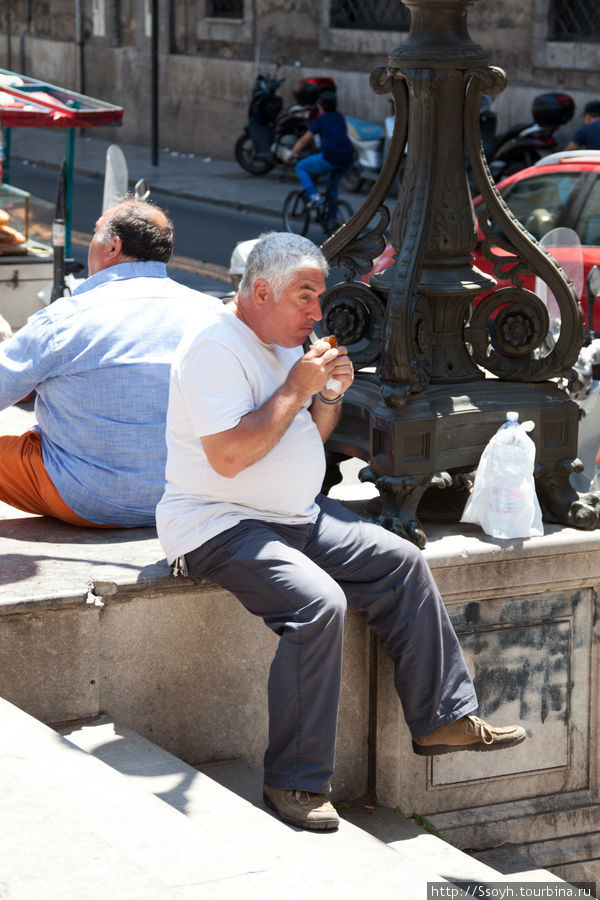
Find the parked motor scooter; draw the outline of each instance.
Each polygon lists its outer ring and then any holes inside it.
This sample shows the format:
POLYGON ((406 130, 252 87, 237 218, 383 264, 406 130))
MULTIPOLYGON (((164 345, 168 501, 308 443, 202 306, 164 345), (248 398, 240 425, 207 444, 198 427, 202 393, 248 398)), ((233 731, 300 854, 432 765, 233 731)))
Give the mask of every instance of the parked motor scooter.
MULTIPOLYGON (((391 145, 395 121, 393 101, 391 101, 391 113, 386 116, 382 125, 362 119, 346 116, 348 135, 355 149, 355 157, 351 168, 342 181, 346 189, 353 192, 359 192, 366 183, 374 182, 378 176, 391 145)), ((496 125, 496 114, 492 107, 492 98, 486 95, 482 99, 480 111, 480 133, 486 155, 491 154, 494 144, 496 125)), ((406 159, 406 146, 395 180, 394 190, 399 189, 406 159)), ((471 183, 471 174, 469 168, 469 179, 471 183)))
MULTIPOLYGON (((248 122, 244 128, 244 133, 237 139, 234 150, 236 159, 243 169, 254 175, 263 175, 270 171, 279 163, 285 163, 296 140, 307 130, 309 123, 318 113, 316 103, 321 92, 325 90, 336 91, 335 81, 326 77, 308 77, 300 80, 294 92, 296 103, 283 110, 283 99, 276 93, 284 80, 277 78, 278 65, 273 78, 259 73, 256 77, 248 112, 248 122)), ((301 157, 314 152, 315 141, 311 149, 300 153, 301 157)))
POLYGON ((502 134, 496 137, 491 153, 487 156, 491 175, 496 179, 507 177, 533 164, 556 149, 557 141, 554 135, 558 128, 571 120, 575 110, 575 103, 570 95, 560 92, 549 92, 535 96, 531 108, 533 123, 515 125, 502 134))
POLYGON ((362 190, 366 183, 370 184, 376 180, 380 172, 391 141, 394 125, 393 101, 392 106, 392 113, 387 116, 382 124, 346 115, 347 130, 348 136, 354 148, 354 159, 352 165, 343 178, 343 184, 346 190, 356 193, 362 190))

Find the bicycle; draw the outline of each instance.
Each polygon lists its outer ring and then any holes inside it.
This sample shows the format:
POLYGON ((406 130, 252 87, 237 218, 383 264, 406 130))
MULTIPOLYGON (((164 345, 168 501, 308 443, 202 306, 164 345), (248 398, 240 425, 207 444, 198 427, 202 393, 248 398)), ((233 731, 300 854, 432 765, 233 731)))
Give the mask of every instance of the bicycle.
POLYGON ((340 178, 342 170, 335 170, 328 175, 325 190, 320 192, 320 201, 312 206, 309 202, 303 189, 293 190, 286 196, 283 207, 283 223, 286 231, 302 235, 306 235, 312 223, 320 225, 327 238, 352 217, 353 211, 349 204, 344 200, 338 200, 335 209, 331 208, 330 198, 333 178, 340 178))

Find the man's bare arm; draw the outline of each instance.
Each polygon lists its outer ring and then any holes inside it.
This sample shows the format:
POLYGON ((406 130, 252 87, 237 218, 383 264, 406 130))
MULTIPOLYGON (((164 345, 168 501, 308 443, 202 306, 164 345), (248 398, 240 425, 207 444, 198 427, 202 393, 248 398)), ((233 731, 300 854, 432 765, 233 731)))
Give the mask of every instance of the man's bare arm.
POLYGON ((262 459, 281 438, 305 402, 306 398, 289 388, 287 381, 262 407, 243 416, 235 427, 226 431, 202 437, 202 443, 210 465, 220 475, 231 478, 247 467, 262 459))
MULTIPOLYGON (((239 472, 263 458, 282 437, 300 410, 307 404, 311 397, 321 390, 327 395, 325 387, 328 380, 335 375, 338 352, 321 343, 314 346, 293 366, 284 384, 258 409, 245 414, 234 428, 201 438, 209 463, 218 474, 231 478, 236 476, 239 472)), ((328 410, 327 404, 320 404, 328 410)))

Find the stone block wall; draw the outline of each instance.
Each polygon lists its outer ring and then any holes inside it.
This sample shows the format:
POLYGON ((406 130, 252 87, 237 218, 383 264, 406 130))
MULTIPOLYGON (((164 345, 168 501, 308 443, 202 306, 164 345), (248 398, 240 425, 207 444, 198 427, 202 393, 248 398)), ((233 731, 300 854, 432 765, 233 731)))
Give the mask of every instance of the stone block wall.
MULTIPOLYGON (((292 102, 294 85, 304 75, 328 75, 337 82, 341 109, 347 114, 382 121, 388 111, 387 99, 371 93, 368 76, 378 66, 385 65, 390 52, 406 39, 406 33, 377 29, 371 31, 329 28, 329 0, 304 0, 300 4, 282 0, 245 0, 242 20, 210 19, 202 15, 203 4, 159 0, 159 64, 161 133, 172 149, 231 159, 235 141, 243 126, 256 69, 272 69, 281 60, 282 95, 286 104, 292 102)), ((83 79, 84 93, 125 107, 124 125, 120 131, 99 130, 99 136, 144 145, 151 141, 149 4, 141 0, 125 2, 81 0, 84 26, 82 48, 76 44, 74 7, 71 0, 35 4, 35 13, 25 33, 25 3, 12 3, 10 54, 12 68, 75 90, 83 79)), ((581 112, 583 103, 598 92, 595 80, 600 64, 600 43, 567 44, 547 41, 548 0, 508 0, 503 4, 480 0, 470 9, 468 22, 472 38, 482 45, 491 63, 507 70, 510 88, 496 100, 499 130, 530 119, 531 102, 536 93, 554 89, 571 91, 581 112)), ((8 64, 7 18, 0 15, 0 67, 8 64)), ((567 141, 571 128, 559 133, 560 141, 567 141)))
MULTIPOLYGON (((0 617, 0 696, 47 724, 93 717, 106 712, 190 764, 241 757, 260 771, 267 742, 267 676, 277 640, 262 622, 249 614, 231 594, 213 586, 195 584, 192 579, 169 579, 158 587, 135 591, 120 590, 89 603, 84 597, 78 602, 33 604, 19 613, 5 607, 0 617)), ((335 786, 337 798, 359 797, 366 792, 369 683, 369 645, 360 614, 351 614, 348 619, 335 786)))
POLYGON ((600 581, 600 535, 545 525, 545 537, 519 541, 500 541, 484 536, 476 526, 462 526, 463 535, 440 530, 425 551, 447 606, 476 686, 482 717, 495 724, 521 723, 529 738, 516 748, 500 752, 449 754, 424 761, 411 753, 410 737, 394 692, 389 661, 380 656, 378 671, 377 786, 379 803, 426 816, 446 839, 463 849, 476 850, 514 843, 536 864, 567 878, 597 879, 600 874, 599 726, 598 715, 598 592, 600 581))

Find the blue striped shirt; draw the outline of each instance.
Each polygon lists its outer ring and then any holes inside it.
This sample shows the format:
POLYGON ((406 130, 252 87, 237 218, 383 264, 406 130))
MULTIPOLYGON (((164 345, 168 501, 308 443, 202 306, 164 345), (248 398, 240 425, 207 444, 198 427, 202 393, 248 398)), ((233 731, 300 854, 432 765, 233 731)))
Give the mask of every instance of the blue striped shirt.
POLYGON ((192 290, 169 279, 163 262, 125 262, 98 272, 77 287, 72 297, 63 297, 37 313, 11 339, 0 344, 0 409, 8 407, 36 389, 35 413, 42 440, 43 460, 49 475, 67 506, 93 523, 126 526, 154 525, 155 507, 163 492, 166 455, 165 430, 171 358, 183 334, 200 326, 207 311, 219 303, 215 298, 192 290))

